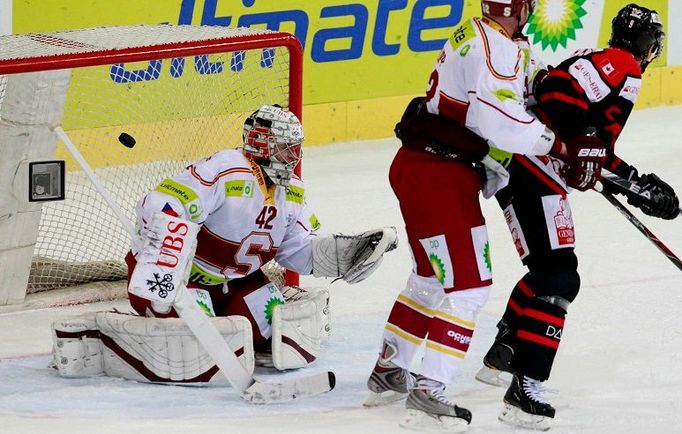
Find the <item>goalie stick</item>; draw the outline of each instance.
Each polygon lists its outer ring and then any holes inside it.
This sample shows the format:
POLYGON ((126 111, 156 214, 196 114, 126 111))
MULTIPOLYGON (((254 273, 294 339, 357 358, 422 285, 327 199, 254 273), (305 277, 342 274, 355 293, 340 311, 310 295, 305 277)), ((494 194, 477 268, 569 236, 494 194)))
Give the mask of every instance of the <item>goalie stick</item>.
MULTIPOLYGON (((332 390, 335 385, 335 374, 330 371, 319 373, 288 381, 277 383, 266 383, 258 381, 245 369, 227 343, 190 296, 183 284, 178 290, 178 294, 174 302, 177 314, 182 318, 205 350, 213 359, 220 370, 234 388, 239 391, 242 398, 247 401, 256 404, 264 404, 287 401, 299 398, 318 395, 332 390)), ((61 127, 56 125, 53 130, 73 156, 130 236, 135 237, 135 230, 133 225, 118 206, 94 173, 87 162, 61 127)))
POLYGON ((634 226, 668 258, 678 269, 682 271, 682 262, 661 240, 627 209, 627 207, 614 197, 608 186, 617 186, 617 190, 625 194, 640 194, 629 186, 630 182, 611 173, 603 170, 601 183, 597 183, 594 188, 597 191, 607 200, 634 226))

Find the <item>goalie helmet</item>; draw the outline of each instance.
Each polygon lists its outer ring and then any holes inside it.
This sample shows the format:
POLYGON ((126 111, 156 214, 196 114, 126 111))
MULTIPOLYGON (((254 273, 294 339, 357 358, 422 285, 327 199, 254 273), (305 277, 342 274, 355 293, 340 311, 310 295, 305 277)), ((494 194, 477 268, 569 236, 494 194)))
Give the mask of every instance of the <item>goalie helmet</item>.
POLYGON ((609 42, 609 46, 622 48, 632 53, 640 62, 643 71, 654 60, 662 54, 663 46, 664 33, 661 19, 657 12, 637 5, 633 3, 626 6, 619 11, 612 21, 612 34, 609 42))
POLYGON ((523 6, 527 4, 529 17, 534 12, 536 5, 536 0, 481 0, 481 6, 483 14, 489 16, 516 17, 520 17, 523 6))
POLYGON ((302 153, 301 146, 303 139, 302 125, 297 117, 287 109, 274 105, 264 105, 245 120, 243 132, 243 151, 246 156, 251 158, 261 166, 273 183, 287 187, 295 168, 301 159, 302 153))

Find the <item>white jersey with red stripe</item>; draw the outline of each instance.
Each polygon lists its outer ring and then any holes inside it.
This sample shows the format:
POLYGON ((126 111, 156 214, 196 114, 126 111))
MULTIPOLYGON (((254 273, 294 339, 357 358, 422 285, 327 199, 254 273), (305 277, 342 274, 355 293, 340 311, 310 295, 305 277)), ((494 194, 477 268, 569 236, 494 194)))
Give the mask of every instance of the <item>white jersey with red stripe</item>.
POLYGON ((181 217, 201 225, 190 281, 205 284, 219 284, 227 280, 242 277, 254 272, 273 258, 282 265, 301 274, 310 274, 312 270, 312 258, 311 241, 321 226, 304 201, 304 183, 294 176, 288 188, 266 183, 266 176, 258 164, 244 156, 240 149, 232 149, 219 152, 188 167, 184 172, 162 181, 155 189, 140 200, 136 209, 139 227, 145 225, 155 212, 164 212, 181 217))
MULTIPOLYGON (((487 140, 492 147, 507 153, 542 155, 549 153, 555 140, 555 134, 526 109, 530 76, 535 68, 528 67, 536 61, 531 54, 529 44, 521 44, 511 38, 499 24, 487 18, 472 18, 460 26, 446 43, 436 63, 427 92, 427 107, 429 112, 450 117, 458 121, 477 134, 487 140)), ((506 158, 499 158, 494 149, 490 155, 499 160, 506 158)))

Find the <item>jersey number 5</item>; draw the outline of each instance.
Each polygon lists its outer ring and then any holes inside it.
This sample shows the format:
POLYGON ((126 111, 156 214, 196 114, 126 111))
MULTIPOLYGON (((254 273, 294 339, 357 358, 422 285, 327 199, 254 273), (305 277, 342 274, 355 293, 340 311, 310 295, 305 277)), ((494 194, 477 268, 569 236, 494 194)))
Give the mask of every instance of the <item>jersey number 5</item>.
POLYGON ((257 232, 253 232, 242 240, 237 252, 234 255, 234 267, 228 267, 224 268, 233 270, 237 273, 246 276, 260 267, 275 256, 276 249, 273 249, 273 241, 268 233, 257 232))

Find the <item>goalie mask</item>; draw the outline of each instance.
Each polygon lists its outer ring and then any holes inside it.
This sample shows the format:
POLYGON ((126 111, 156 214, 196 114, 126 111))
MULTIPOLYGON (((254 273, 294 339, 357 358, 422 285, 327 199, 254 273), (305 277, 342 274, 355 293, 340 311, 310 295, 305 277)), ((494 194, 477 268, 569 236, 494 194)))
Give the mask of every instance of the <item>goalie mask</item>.
POLYGON ((251 115, 245 120, 243 132, 243 151, 246 156, 252 158, 261 166, 272 182, 285 187, 289 185, 294 169, 301 160, 302 153, 301 146, 303 139, 303 133, 302 126, 298 118, 288 110, 278 106, 265 105, 251 115))
POLYGON ((612 34, 609 44, 609 46, 622 48, 632 53, 640 62, 642 72, 654 60, 662 54, 663 48, 663 40, 665 36, 661 19, 657 12, 634 4, 629 4, 620 10, 616 16, 612 21, 612 34))

